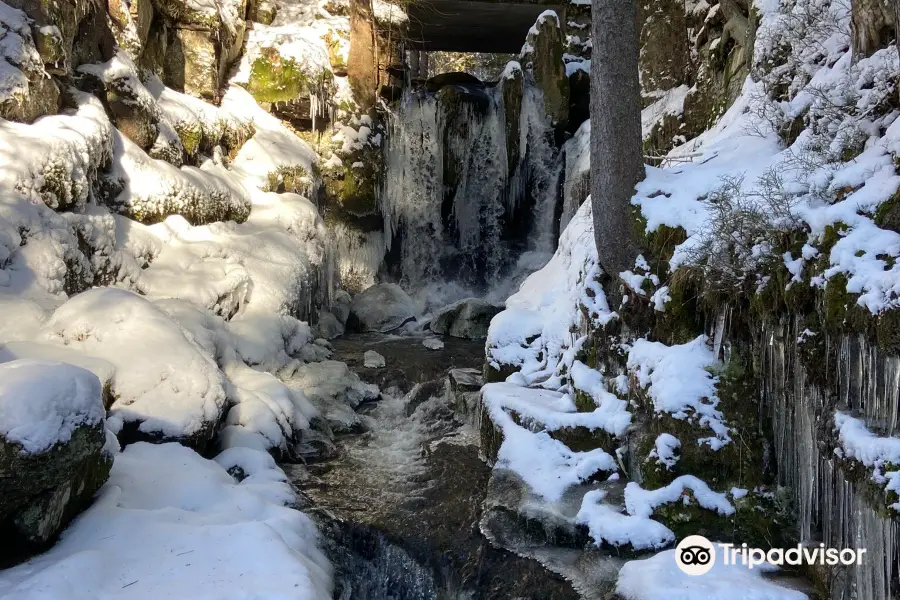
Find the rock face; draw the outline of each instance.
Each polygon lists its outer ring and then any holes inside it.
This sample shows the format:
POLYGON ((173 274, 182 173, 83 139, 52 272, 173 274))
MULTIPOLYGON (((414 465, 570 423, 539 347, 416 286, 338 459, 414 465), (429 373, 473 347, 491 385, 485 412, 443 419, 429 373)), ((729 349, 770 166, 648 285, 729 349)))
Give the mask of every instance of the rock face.
POLYGON ((94 494, 107 479, 112 463, 112 456, 104 451, 106 437, 100 380, 89 371, 72 365, 47 361, 15 360, 0 365, 0 534, 4 541, 0 550, 0 564, 20 558, 22 553, 38 550, 52 540, 72 518, 89 504, 94 494))
POLYGON ((350 315, 348 321, 348 328, 363 332, 378 332, 385 333, 398 328, 405 323, 414 319, 417 311, 414 301, 397 284, 377 284, 355 296, 352 301, 350 315))
MULTIPOLYGON (((51 79, 44 67, 44 60, 33 38, 25 13, 0 4, 0 78, 3 84, 0 88, 0 118, 17 121, 30 122, 42 115, 57 113, 60 103, 60 94, 55 82, 51 79)), ((50 36, 43 36, 38 42, 43 41, 49 52, 52 45, 50 36)))
POLYGON ((431 330, 438 334, 467 339, 486 339, 491 319, 503 309, 503 305, 494 304, 475 298, 469 298, 453 304, 440 310, 430 325, 431 330))
POLYGON ((521 61, 523 65, 532 75, 536 84, 543 92, 546 113, 557 126, 565 125, 568 119, 569 103, 569 90, 566 69, 563 59, 565 41, 558 17, 553 11, 547 11, 540 16, 534 26, 529 32, 523 49, 521 61))

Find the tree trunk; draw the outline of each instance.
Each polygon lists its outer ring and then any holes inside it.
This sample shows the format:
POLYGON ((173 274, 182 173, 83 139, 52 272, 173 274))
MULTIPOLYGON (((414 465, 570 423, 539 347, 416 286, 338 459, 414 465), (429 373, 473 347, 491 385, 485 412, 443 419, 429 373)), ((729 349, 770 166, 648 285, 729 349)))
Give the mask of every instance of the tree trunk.
POLYGON ((374 23, 374 17, 371 0, 350 0, 350 50, 348 59, 347 70, 348 77, 354 97, 364 111, 374 106, 378 87, 378 78, 374 23))
POLYGON ((633 267, 637 252, 630 201, 634 194, 636 185, 644 176, 642 142, 637 19, 635 0, 593 0, 592 9, 593 48, 591 74, 591 145, 592 203, 595 241, 601 267, 612 280, 607 290, 613 311, 617 308, 618 284, 614 283, 620 273, 633 267))
POLYGON ((894 25, 896 6, 895 0, 852 0, 851 9, 851 43, 854 61, 870 56, 879 49, 886 47, 894 36, 894 25))

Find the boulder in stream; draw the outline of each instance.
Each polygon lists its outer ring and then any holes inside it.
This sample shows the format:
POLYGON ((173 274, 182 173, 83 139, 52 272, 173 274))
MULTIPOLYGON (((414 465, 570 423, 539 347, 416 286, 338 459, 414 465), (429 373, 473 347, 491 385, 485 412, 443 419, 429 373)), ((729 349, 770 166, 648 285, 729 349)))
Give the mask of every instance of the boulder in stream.
POLYGON ((364 368, 381 368, 385 367, 386 363, 385 357, 375 351, 369 350, 364 353, 364 368))
POLYGON ((438 334, 467 339, 486 339, 489 326, 492 318, 504 309, 503 304, 495 304, 476 298, 467 298, 445 307, 439 311, 430 324, 431 330, 438 334))
POLYGON ((351 304, 348 325, 349 329, 365 332, 377 332, 386 333, 398 328, 407 322, 415 319, 417 311, 414 301, 400 286, 390 283, 382 283, 369 288, 354 297, 351 304))

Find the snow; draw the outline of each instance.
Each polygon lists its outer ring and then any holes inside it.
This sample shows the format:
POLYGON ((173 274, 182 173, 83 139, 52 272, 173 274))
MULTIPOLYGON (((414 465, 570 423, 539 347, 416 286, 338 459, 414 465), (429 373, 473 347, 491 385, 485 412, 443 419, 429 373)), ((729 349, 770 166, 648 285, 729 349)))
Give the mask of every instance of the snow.
POLYGON ((724 516, 732 515, 735 511, 725 494, 711 490, 707 484, 693 475, 681 475, 665 487, 654 490, 645 490, 634 482, 629 482, 626 487, 625 494, 626 507, 629 514, 649 518, 659 506, 685 500, 688 489, 692 494, 693 500, 700 506, 724 516))
POLYGON ((249 476, 238 484, 221 466, 177 444, 153 445, 139 442, 126 448, 115 460, 109 480, 101 490, 95 503, 65 531, 60 541, 50 551, 16 567, 0 572, 0 596, 14 600, 64 597, 87 600, 155 598, 183 598, 229 600, 252 598, 314 600, 331 597, 330 565, 318 547, 318 536, 313 522, 304 514, 286 506, 297 498, 283 473, 261 455, 254 461, 251 450, 241 451, 243 456, 223 455, 218 459, 226 465, 248 467, 249 476))
POLYGON ((372 350, 369 350, 364 353, 364 368, 381 368, 385 367, 386 362, 384 356, 372 350))
POLYGON ((4 344, 0 342, 0 363, 12 361, 19 359, 31 359, 41 361, 50 361, 70 364, 92 372, 104 386, 108 384, 113 380, 115 369, 113 364, 105 360, 86 355, 78 351, 49 344, 30 342, 9 342, 4 344))
POLYGON ((584 202, 561 236, 558 249, 545 267, 529 276, 522 284, 517 292, 506 300, 506 309, 492 319, 487 338, 487 361, 495 370, 505 365, 516 367, 528 383, 556 374, 560 368, 565 368, 564 359, 566 351, 576 346, 577 337, 571 331, 583 331, 589 322, 595 326, 607 323, 616 316, 608 308, 605 296, 597 278, 601 273, 593 240, 592 216, 590 202, 584 202), (588 318, 578 309, 582 306, 586 309, 588 318))
POLYGON ((653 131, 654 127, 661 123, 665 118, 671 116, 678 117, 682 115, 683 111, 684 101, 691 89, 686 85, 682 85, 675 88, 668 90, 657 100, 642 110, 641 114, 642 130, 642 136, 645 140, 650 136, 653 131))
POLYGON ((20 101, 27 94, 29 82, 26 73, 39 72, 43 77, 43 62, 34 45, 28 19, 23 12, 0 2, 0 103, 20 101))
POLYGON ((590 534, 597 545, 605 543, 617 546, 630 545, 634 550, 659 549, 673 542, 675 538, 674 534, 663 524, 643 516, 626 515, 602 502, 607 493, 601 490, 593 490, 584 495, 581 508, 576 516, 576 522, 587 526, 590 534))
POLYGON ((549 391, 524 388, 506 383, 492 383, 482 387, 482 400, 493 423, 502 431, 503 439, 498 455, 497 468, 506 468, 515 472, 530 486, 534 493, 550 501, 559 500, 567 488, 587 479, 599 470, 614 471, 618 468, 614 458, 600 448, 585 452, 573 452, 562 443, 552 438, 548 432, 564 427, 583 426, 596 429, 603 418, 591 418, 592 413, 577 413, 569 396, 549 391), (520 414, 531 427, 527 428, 517 423, 507 410, 520 414))
POLYGON ((716 560, 711 571, 702 576, 687 575, 678 567, 675 557, 676 550, 666 550, 644 560, 636 560, 626 563, 620 571, 615 592, 625 600, 703 600, 713 598, 727 598, 731 600, 807 600, 806 594, 779 586, 765 578, 764 574, 775 567, 750 569, 740 564, 725 565, 723 560, 716 560))
POLYGON ((111 430, 118 433, 126 423, 136 423, 141 432, 171 438, 189 437, 218 422, 225 403, 224 380, 213 359, 197 345, 193 338, 166 313, 147 300, 129 291, 107 288, 96 288, 75 296, 56 311, 46 323, 41 337, 48 342, 66 346, 103 359, 115 365, 116 371, 112 392, 116 399, 111 408, 108 423, 111 430))
POLYGON ((599 427, 611 434, 617 436, 623 436, 631 422, 632 415, 627 410, 627 403, 606 390, 602 375, 599 371, 589 368, 580 361, 575 360, 570 370, 571 379, 573 388, 588 394, 598 407, 590 414, 597 418, 599 427))
POLYGON ((423 339, 422 344, 426 349, 433 350, 440 350, 444 348, 444 342, 439 339, 434 337, 423 339))
POLYGON ((21 445, 23 452, 30 454, 42 453, 59 444, 68 442, 76 429, 85 426, 96 426, 104 421, 105 413, 102 403, 100 382, 94 374, 80 367, 56 362, 22 359, 0 364, 0 436, 6 441, 21 445))
POLYGON ((646 390, 652 400, 654 412, 666 413, 679 420, 696 420, 699 425, 711 429, 715 436, 697 440, 701 444, 708 444, 714 451, 731 442, 730 430, 717 406, 719 402, 715 387, 717 380, 708 370, 718 363, 705 336, 700 336, 694 340, 683 345, 667 346, 659 342, 651 342, 645 339, 637 339, 628 353, 627 366, 635 375, 640 386, 646 390))
POLYGON ((653 449, 647 457, 653 459, 659 464, 663 465, 667 470, 671 470, 678 461, 679 457, 678 453, 681 446, 681 442, 671 434, 663 433, 656 438, 653 449))
POLYGON ((835 411, 835 428, 840 443, 840 447, 844 456, 857 460, 870 467, 891 463, 895 465, 900 465, 900 438, 892 437, 881 437, 870 431, 862 420, 840 411, 835 411))

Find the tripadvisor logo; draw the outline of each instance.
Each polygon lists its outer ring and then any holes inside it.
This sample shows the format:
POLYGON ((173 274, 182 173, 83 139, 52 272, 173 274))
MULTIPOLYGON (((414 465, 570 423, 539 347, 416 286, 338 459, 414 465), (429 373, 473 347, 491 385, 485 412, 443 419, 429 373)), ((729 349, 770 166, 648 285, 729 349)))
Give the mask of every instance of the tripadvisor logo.
POLYGON ((812 547, 799 544, 788 549, 776 548, 767 551, 757 548, 750 548, 745 544, 739 547, 725 543, 713 543, 702 536, 695 535, 684 538, 675 548, 675 558, 677 566, 685 573, 693 576, 702 575, 710 571, 716 563, 717 553, 723 565, 743 565, 750 569, 767 564, 778 566, 820 565, 837 566, 861 565, 866 550, 846 548, 841 550, 825 547, 823 543, 812 547))

